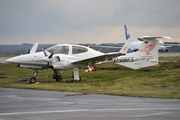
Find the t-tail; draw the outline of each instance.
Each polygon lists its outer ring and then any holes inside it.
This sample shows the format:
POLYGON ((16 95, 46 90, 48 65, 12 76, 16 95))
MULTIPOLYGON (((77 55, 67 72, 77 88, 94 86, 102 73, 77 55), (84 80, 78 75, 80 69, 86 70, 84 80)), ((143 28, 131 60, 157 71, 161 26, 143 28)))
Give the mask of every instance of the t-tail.
POLYGON ((127 41, 130 37, 130 34, 129 33, 126 25, 124 25, 125 35, 127 41))
POLYGON ((148 36, 144 36, 139 38, 138 39, 142 41, 143 41, 138 51, 133 53, 129 53, 123 56, 119 56, 119 57, 113 59, 113 60, 116 64, 120 65, 133 69, 138 69, 150 66, 153 66, 158 64, 158 55, 159 51, 158 53, 159 47, 159 40, 156 39, 158 38, 162 38, 171 39, 170 37, 164 36, 156 37, 148 36))

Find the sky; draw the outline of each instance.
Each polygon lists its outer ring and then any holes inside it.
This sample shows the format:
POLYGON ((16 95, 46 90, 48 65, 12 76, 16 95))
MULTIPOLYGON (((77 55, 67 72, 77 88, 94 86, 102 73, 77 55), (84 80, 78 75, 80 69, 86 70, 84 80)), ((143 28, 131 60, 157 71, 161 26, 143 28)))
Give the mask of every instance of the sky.
MULTIPOLYGON (((54 44, 73 43, 77 44, 84 43, 93 43, 97 44, 104 43, 125 43, 124 24, 127 25, 129 32, 133 40, 136 41, 138 37, 146 35, 151 36, 159 36, 164 35, 172 37, 172 42, 180 42, 180 0, 0 0, 0 45, 20 44, 25 43, 32 43, 38 42, 41 44, 54 44)), ((162 40, 165 42, 167 40, 162 40)))

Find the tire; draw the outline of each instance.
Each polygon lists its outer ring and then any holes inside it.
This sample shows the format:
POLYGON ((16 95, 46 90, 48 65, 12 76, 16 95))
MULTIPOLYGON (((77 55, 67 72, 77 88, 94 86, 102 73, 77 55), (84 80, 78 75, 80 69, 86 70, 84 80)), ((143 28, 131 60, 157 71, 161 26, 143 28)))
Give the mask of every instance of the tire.
POLYGON ((62 77, 61 76, 57 76, 56 78, 56 82, 61 82, 62 81, 62 77))
POLYGON ((36 77, 31 77, 27 82, 27 84, 34 84, 36 81, 36 77))

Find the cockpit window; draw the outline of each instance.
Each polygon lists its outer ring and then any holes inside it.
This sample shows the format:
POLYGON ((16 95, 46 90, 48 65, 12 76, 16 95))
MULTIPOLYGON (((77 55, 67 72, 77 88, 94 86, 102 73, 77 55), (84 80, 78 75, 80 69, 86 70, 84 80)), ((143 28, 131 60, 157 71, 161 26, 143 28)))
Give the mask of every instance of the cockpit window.
POLYGON ((88 49, 83 47, 76 46, 72 46, 72 54, 76 54, 86 52, 88 51, 88 49))
POLYGON ((68 54, 69 52, 69 47, 67 46, 55 46, 51 47, 47 49, 46 50, 51 53, 60 54, 68 54))

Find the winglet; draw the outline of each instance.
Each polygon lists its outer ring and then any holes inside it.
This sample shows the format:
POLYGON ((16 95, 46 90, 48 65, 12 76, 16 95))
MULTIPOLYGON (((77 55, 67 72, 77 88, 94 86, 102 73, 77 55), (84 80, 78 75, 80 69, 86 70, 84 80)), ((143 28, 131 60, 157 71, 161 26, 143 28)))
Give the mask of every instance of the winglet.
POLYGON ((40 43, 36 42, 31 49, 29 53, 30 54, 35 53, 39 44, 40 43))

